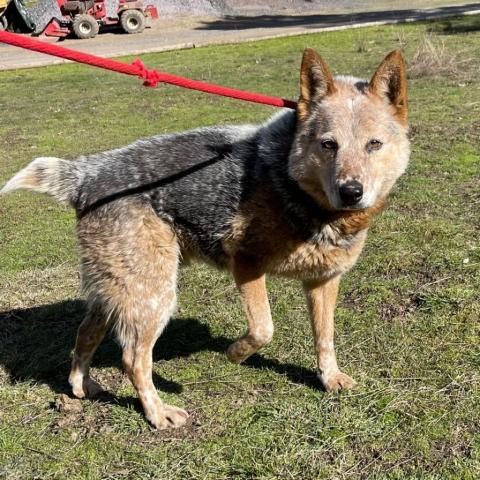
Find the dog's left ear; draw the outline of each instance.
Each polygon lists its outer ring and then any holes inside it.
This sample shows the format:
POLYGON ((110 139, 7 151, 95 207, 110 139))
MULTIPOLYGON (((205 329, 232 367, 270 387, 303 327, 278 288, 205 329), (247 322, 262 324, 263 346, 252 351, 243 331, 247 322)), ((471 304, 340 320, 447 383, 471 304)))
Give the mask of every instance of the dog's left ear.
POLYGON ((369 90, 373 93, 381 97, 387 98, 394 107, 396 111, 396 115, 401 122, 407 123, 408 112, 406 68, 404 59, 400 50, 395 50, 390 53, 383 61, 377 69, 370 82, 369 86, 369 90))
POLYGON ((308 117, 314 102, 318 102, 325 96, 335 90, 333 78, 329 68, 317 52, 311 48, 307 48, 304 52, 302 60, 300 79, 300 96, 297 108, 297 112, 300 119, 303 120, 308 117))

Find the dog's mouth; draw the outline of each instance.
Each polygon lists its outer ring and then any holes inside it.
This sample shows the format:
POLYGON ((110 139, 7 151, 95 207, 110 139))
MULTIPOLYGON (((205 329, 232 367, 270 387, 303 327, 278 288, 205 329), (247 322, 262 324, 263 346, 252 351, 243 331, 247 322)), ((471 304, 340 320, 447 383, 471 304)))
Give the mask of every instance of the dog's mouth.
POLYGON ((360 210, 364 209, 368 207, 362 199, 354 202, 352 201, 343 201, 337 193, 332 195, 328 195, 328 200, 329 206, 332 210, 339 211, 353 211, 360 210))
POLYGON ((336 206, 332 206, 332 210, 334 210, 340 212, 345 212, 362 211, 367 209, 371 206, 368 205, 358 204, 356 205, 351 206, 345 205, 341 205, 337 207, 336 206))
POLYGON ((326 197, 328 200, 325 202, 321 202, 321 206, 327 210, 339 212, 345 211, 349 212, 354 211, 361 211, 367 209, 372 205, 364 201, 360 201, 354 204, 346 204, 341 202, 339 198, 331 198, 327 196, 326 197))

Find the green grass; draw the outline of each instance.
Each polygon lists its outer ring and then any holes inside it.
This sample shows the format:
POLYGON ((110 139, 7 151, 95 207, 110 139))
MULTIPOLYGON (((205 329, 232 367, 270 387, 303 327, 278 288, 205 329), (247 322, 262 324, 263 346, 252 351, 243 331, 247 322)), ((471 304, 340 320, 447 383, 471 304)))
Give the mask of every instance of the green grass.
MULTIPOLYGON (((75 332, 84 310, 79 293, 73 212, 44 197, 23 192, 0 198, 0 477, 10 479, 47 478, 130 479, 263 479, 376 478, 475 479, 480 477, 480 254, 479 250, 480 38, 477 16, 463 20, 354 30, 142 56, 147 65, 191 77, 295 99, 301 51, 307 46, 316 47, 337 72, 368 76, 387 52, 403 44, 407 58, 412 58, 425 32, 463 62, 461 74, 419 76, 409 82, 413 150, 410 168, 394 190, 388 207, 373 227, 359 264, 343 279, 336 317, 339 364, 360 383, 357 389, 340 395, 322 393, 315 379, 312 341, 301 290, 297 282, 270 279, 269 288, 276 333, 273 343, 241 367, 227 363, 224 353, 227 345, 245 329, 245 322, 231 278, 200 265, 181 271, 179 311, 155 349, 155 381, 165 400, 188 409, 194 421, 183 430, 154 432, 144 420, 132 387, 121 372, 119 348, 111 338, 104 342, 94 360, 93 375, 106 386, 110 394, 67 410, 55 406, 61 394, 68 393, 67 376, 75 332)), ((154 90, 142 88, 138 80, 77 65, 68 65, 0 73, 2 123, 0 141, 0 184, 37 155, 69 157, 123 145, 141 136, 219 123, 253 122, 266 119, 274 109, 162 86, 154 90)))

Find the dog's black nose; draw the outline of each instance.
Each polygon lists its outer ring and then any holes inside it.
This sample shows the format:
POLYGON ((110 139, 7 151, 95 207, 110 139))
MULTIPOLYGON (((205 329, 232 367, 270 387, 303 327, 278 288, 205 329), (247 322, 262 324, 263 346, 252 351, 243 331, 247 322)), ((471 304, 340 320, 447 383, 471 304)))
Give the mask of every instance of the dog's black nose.
POLYGON ((343 184, 339 187, 339 191, 340 197, 344 205, 348 206, 352 206, 359 202, 363 195, 363 186, 359 181, 353 180, 343 184))

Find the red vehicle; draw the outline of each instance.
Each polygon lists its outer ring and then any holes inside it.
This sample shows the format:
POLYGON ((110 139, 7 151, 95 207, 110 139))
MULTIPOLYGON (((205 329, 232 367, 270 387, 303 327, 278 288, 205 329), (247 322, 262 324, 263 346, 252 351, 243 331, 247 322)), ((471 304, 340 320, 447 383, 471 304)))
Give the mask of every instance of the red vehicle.
POLYGON ((92 38, 96 36, 101 26, 120 25, 125 32, 130 34, 142 32, 147 27, 151 26, 151 21, 158 18, 158 13, 156 7, 152 5, 145 6, 142 0, 57 0, 63 18, 52 18, 41 34, 49 36, 64 37, 73 32, 76 37, 82 39, 92 38))

